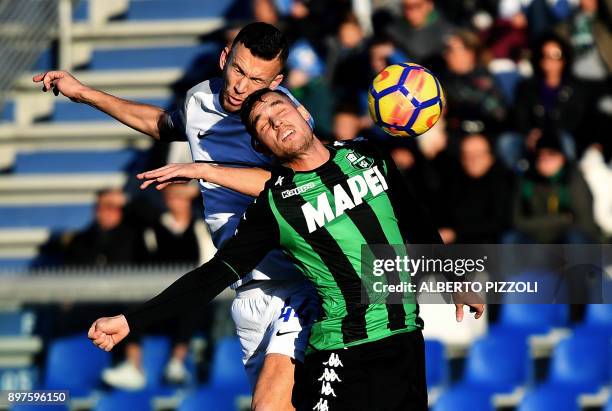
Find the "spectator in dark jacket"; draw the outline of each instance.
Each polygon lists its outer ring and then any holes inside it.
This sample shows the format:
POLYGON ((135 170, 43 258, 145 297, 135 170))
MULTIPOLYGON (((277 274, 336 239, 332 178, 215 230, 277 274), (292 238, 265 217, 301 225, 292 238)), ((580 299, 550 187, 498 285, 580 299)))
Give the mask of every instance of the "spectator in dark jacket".
POLYGON ((500 241, 502 233, 508 228, 510 216, 510 181, 509 177, 501 166, 497 164, 492 152, 489 140, 484 135, 474 134, 462 139, 460 149, 461 170, 456 176, 449 188, 445 202, 446 208, 444 226, 440 229, 440 233, 445 243, 476 243, 485 244, 496 243, 500 241))
POLYGON ((447 98, 447 120, 450 134, 455 136, 466 133, 481 132, 486 129, 488 133, 498 132, 506 119, 506 110, 502 93, 497 86, 493 77, 480 63, 481 45, 477 36, 469 31, 462 30, 457 32, 447 39, 444 55, 446 63, 446 69, 441 78, 447 98))
POLYGON ((534 170, 520 180, 514 195, 514 207, 513 216, 515 231, 506 236, 506 242, 521 243, 587 243, 597 241, 599 234, 593 215, 593 201, 591 193, 580 171, 566 157, 563 153, 558 135, 547 131, 537 142, 535 164, 534 170))
POLYGON ((97 201, 95 207, 95 220, 88 228, 74 235, 68 244, 65 253, 65 263, 72 265, 88 265, 103 266, 115 264, 128 264, 140 262, 143 257, 143 245, 140 232, 125 221, 124 216, 124 209, 126 198, 122 189, 104 189, 97 193, 97 201))

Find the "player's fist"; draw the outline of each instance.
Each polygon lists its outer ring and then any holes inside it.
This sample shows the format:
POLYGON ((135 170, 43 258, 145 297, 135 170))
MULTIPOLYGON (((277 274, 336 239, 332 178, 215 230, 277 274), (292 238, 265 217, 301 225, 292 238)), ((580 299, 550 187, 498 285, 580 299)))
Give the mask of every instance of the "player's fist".
POLYGON ((118 315, 120 316, 108 317, 104 317, 97 320, 93 323, 88 332, 88 338, 91 339, 96 346, 107 351, 109 351, 129 334, 130 328, 124 315, 118 315))
POLYGON ((52 90, 56 96, 60 93, 74 101, 81 102, 81 93, 85 87, 85 86, 67 71, 47 71, 49 72, 39 74, 33 77, 33 82, 38 83, 42 82, 43 86, 42 90, 45 92, 52 90))

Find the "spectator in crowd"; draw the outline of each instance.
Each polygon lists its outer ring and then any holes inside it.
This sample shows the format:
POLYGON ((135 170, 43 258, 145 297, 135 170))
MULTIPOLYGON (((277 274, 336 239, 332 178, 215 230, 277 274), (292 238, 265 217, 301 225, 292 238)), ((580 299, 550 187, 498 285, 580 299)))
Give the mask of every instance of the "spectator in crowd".
POLYGON ((536 144, 535 168, 520 179, 514 194, 513 224, 515 229, 505 235, 505 243, 589 243, 599 240, 599 233, 594 221, 592 195, 579 169, 571 163, 563 152, 558 134, 551 131, 546 131, 536 144))
POLYGON ((488 133, 499 132, 506 118, 506 110, 501 92, 497 86, 493 77, 481 63, 481 45, 477 36, 469 31, 461 30, 452 35, 447 39, 444 51, 444 56, 446 63, 446 70, 441 77, 447 100, 447 112, 446 116, 449 130, 452 136, 460 135, 466 132, 470 133, 481 132, 486 129, 488 133))
POLYGON ((200 263, 204 261, 204 256, 210 252, 209 248, 213 247, 205 224, 201 218, 193 213, 192 202, 199 194, 197 187, 190 185, 180 185, 174 184, 166 187, 162 192, 167 210, 160 217, 144 230, 144 241, 149 255, 148 262, 167 263, 200 263))
POLYGON ((528 25, 527 17, 520 7, 518 10, 506 10, 504 15, 501 11, 491 27, 484 33, 484 39, 487 51, 495 59, 510 59, 514 61, 519 61, 528 51, 529 42, 527 29, 528 25))
POLYGON ((580 0, 580 6, 567 22, 563 23, 559 26, 559 32, 570 40, 574 55, 573 72, 580 79, 599 81, 605 80, 612 71, 612 28, 610 24, 606 24, 604 19, 607 12, 603 3, 600 11, 597 0, 580 0))
MULTIPOLYGON (((148 254, 147 263, 174 263, 201 264, 214 255, 214 248, 207 228, 203 220, 193 213, 192 202, 199 194, 198 188, 190 184, 174 184, 166 186, 162 193, 167 210, 154 221, 150 222, 143 232, 144 240, 148 254)), ((188 343, 201 324, 202 313, 194 312, 180 317, 176 324, 161 327, 160 332, 171 335, 173 340, 172 354, 165 368, 166 381, 173 384, 181 384, 187 382, 191 377, 186 365, 186 360, 189 350, 188 343)), ((126 341, 125 352, 125 361, 114 367, 103 371, 102 378, 108 385, 122 389, 139 389, 145 386, 146 378, 142 365, 141 335, 135 334, 126 341)))
POLYGON ((363 122, 360 116, 359 108, 355 104, 345 103, 337 106, 334 112, 333 125, 333 134, 335 140, 350 140, 360 135, 360 130, 361 132, 363 122))
POLYGON ((576 160, 576 139, 582 138, 588 128, 588 119, 595 109, 591 103, 591 92, 584 84, 574 78, 571 72, 572 59, 570 45, 559 36, 552 32, 543 36, 533 50, 533 59, 534 77, 520 83, 516 91, 515 120, 514 125, 520 134, 506 133, 500 138, 498 148, 499 154, 506 165, 514 169, 526 152, 533 152, 536 143, 544 128, 551 128, 560 131, 563 153, 571 160, 576 160))
POLYGON ((142 261, 144 248, 141 239, 141 233, 124 219, 124 207, 126 203, 126 197, 122 190, 117 188, 112 188, 98 191, 95 209, 95 221, 83 231, 77 233, 69 240, 65 252, 65 263, 71 265, 80 265, 103 266, 115 264, 130 264, 142 261))
POLYGON ((445 39, 451 32, 453 28, 435 8, 433 0, 403 0, 402 5, 402 16, 386 26, 386 34, 402 52, 406 54, 411 60, 421 64, 427 64, 432 58, 436 57, 443 48, 445 39))
POLYGON ((446 244, 453 243, 479 243, 483 244, 498 243, 503 232, 508 228, 510 221, 510 180, 503 167, 496 162, 488 137, 478 134, 474 134, 463 137, 460 147, 460 158, 461 168, 449 186, 449 190, 446 195, 444 219, 441 223, 446 224, 439 230, 442 238, 446 244))
POLYGON ((572 7, 577 4, 578 0, 501 0, 499 4, 499 10, 501 15, 512 15, 521 12, 527 16, 529 33, 532 40, 536 39, 549 30, 555 24, 566 19, 571 15, 572 7))

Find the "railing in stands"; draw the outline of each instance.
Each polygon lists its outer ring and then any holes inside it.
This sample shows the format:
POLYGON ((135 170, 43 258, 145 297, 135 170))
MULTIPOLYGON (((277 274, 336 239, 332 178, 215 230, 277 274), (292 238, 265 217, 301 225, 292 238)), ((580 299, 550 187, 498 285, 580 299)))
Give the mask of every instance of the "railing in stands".
POLYGON ((18 75, 32 66, 43 50, 49 47, 59 24, 59 4, 61 0, 0 0, 0 111, 9 92, 17 79, 18 75))

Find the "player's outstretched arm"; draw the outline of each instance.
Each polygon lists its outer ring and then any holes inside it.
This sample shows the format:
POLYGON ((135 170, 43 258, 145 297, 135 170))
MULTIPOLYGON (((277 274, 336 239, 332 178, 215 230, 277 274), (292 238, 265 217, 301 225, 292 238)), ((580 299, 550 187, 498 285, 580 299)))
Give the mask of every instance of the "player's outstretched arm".
POLYGON ((161 190, 171 184, 177 184, 186 183, 194 179, 201 179, 233 190, 248 195, 255 197, 262 191, 266 183, 270 178, 270 172, 259 168, 244 168, 220 166, 202 163, 176 163, 169 164, 160 168, 144 172, 137 175, 137 179, 144 180, 140 187, 141 189, 145 189, 153 184, 157 184, 156 189, 161 190))
POLYGON ((51 71, 33 76, 33 82, 42 84, 43 92, 53 91, 55 95, 62 94, 75 102, 85 103, 111 116, 122 123, 138 131, 148 135, 156 139, 160 139, 160 129, 165 122, 167 114, 164 110, 158 107, 122 99, 87 86, 82 83, 67 71, 51 71))

